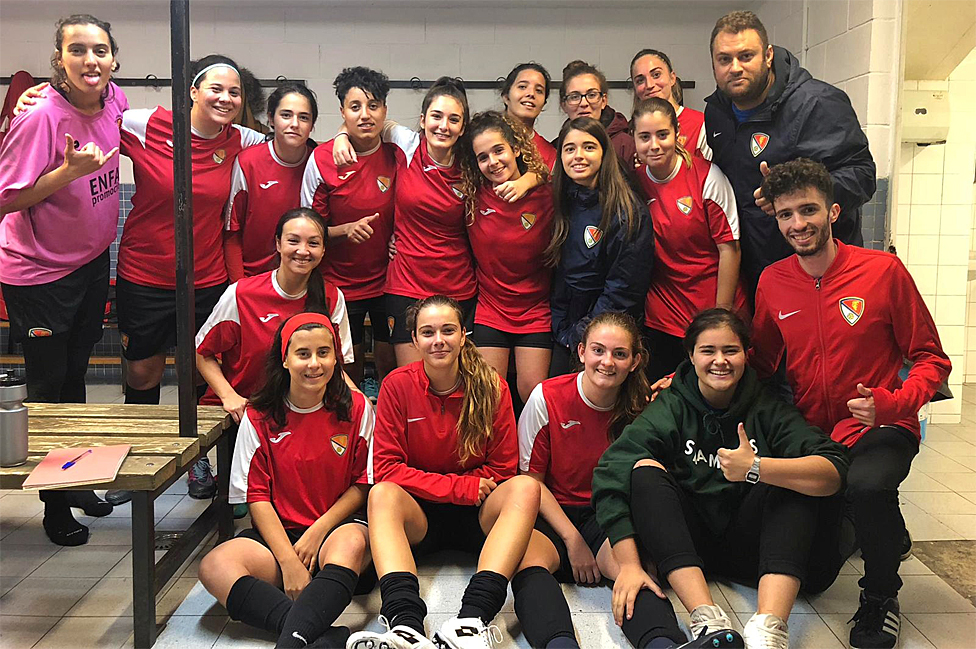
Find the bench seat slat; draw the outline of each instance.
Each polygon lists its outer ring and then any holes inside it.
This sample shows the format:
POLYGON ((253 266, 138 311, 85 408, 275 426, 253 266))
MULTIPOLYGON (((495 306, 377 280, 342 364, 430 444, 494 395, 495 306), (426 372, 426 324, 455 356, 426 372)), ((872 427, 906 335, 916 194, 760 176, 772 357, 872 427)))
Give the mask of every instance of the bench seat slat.
MULTIPOLYGON (((179 422, 175 420, 141 419, 123 419, 112 417, 87 417, 65 416, 59 417, 35 416, 29 411, 28 429, 31 435, 55 436, 59 435, 74 436, 141 436, 156 437, 179 436, 179 422)), ((201 420, 198 424, 198 433, 200 442, 209 446, 220 435, 222 425, 201 420)))
POLYGON ((68 448, 127 444, 131 446, 129 454, 146 456, 151 455, 173 456, 178 460, 178 466, 186 466, 199 452, 199 439, 169 436, 152 437, 132 436, 54 436, 30 435, 28 441, 29 446, 28 451, 30 455, 46 455, 49 451, 61 448, 68 448))
MULTIPOLYGON (((28 409, 30 416, 82 417, 112 417, 116 419, 150 419, 179 420, 178 406, 173 405, 111 404, 88 404, 38 403, 27 402, 28 409)), ((197 406, 197 416, 199 421, 210 421, 214 423, 225 420, 227 413, 219 406, 197 406)))

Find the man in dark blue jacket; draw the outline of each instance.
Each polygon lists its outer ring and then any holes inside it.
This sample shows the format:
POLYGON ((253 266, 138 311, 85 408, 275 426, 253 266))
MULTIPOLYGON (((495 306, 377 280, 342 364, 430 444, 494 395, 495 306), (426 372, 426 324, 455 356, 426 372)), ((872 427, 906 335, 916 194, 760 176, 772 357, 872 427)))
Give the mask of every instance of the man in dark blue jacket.
POLYGON ((794 253, 779 234, 771 206, 758 191, 768 167, 802 156, 825 164, 834 182, 836 200, 842 211, 833 228, 834 236, 847 244, 862 245, 860 207, 872 197, 876 188, 876 167, 848 96, 835 86, 813 79, 789 50, 769 44, 765 28, 753 12, 736 11, 719 18, 711 35, 711 58, 717 90, 706 99, 705 126, 714 161, 729 178, 737 199, 741 227, 742 275, 752 296, 763 268, 794 253))

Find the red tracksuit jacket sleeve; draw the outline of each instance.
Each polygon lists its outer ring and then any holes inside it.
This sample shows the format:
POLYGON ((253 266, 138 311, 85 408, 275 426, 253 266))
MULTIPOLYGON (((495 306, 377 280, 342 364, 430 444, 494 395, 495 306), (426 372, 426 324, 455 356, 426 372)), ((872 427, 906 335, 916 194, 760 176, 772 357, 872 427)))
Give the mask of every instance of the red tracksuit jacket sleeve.
POLYGON ((906 268, 898 261, 892 271, 889 283, 891 293, 888 304, 898 311, 890 313, 895 339, 904 356, 914 363, 901 387, 892 391, 871 386, 875 402, 877 425, 890 424, 914 415, 924 404, 930 400, 951 371, 951 363, 942 348, 935 323, 906 268))
POLYGON ((473 476, 479 478, 489 478, 497 483, 515 476, 518 470, 518 444, 517 431, 511 397, 507 384, 500 380, 501 391, 499 404, 493 424, 493 434, 487 445, 485 462, 481 465, 465 472, 464 476, 473 476))
POLYGON ((752 323, 753 327, 752 350, 748 361, 760 378, 766 378, 774 374, 781 361, 784 349, 784 344, 781 333, 774 320, 776 316, 770 309, 768 302, 765 297, 761 278, 756 293, 755 312, 752 323))
POLYGON ((445 502, 468 505, 477 504, 480 481, 477 476, 427 472, 408 465, 406 430, 406 415, 401 406, 409 395, 401 393, 387 381, 383 383, 378 400, 375 430, 373 440, 374 446, 372 462, 375 482, 390 481, 399 485, 412 495, 434 502, 445 502))

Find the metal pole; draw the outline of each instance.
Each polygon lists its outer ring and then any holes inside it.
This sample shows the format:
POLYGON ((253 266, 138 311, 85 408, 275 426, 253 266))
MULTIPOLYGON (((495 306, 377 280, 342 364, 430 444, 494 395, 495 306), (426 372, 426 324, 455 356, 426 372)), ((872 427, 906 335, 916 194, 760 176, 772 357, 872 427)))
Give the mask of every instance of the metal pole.
POLYGON ((176 292, 177 338, 176 365, 178 383, 180 435, 186 437, 197 437, 195 373, 195 320, 192 188, 191 181, 191 145, 189 85, 189 0, 170 0, 173 135, 174 235, 176 270, 176 292))

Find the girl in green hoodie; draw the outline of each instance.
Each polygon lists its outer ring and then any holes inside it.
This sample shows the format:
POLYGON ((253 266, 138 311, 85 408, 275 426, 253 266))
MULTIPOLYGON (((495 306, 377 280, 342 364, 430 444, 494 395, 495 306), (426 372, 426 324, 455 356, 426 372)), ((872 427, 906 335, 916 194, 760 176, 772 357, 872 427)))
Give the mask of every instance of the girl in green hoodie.
MULTIPOLYGON (((788 617, 801 584, 808 578, 809 566, 817 564, 819 575, 835 576, 840 564, 830 543, 815 548, 814 538, 821 515, 821 497, 833 495, 840 489, 849 464, 844 448, 804 421, 796 409, 767 395, 746 363, 749 338, 746 324, 733 312, 717 308, 703 311, 690 323, 683 343, 690 359, 678 367, 671 387, 660 395, 603 455, 593 477, 593 498, 598 520, 607 533, 620 569, 614 588, 612 609, 618 623, 632 619, 635 598, 655 596, 645 591, 653 582, 640 563, 639 548, 652 560, 690 613, 692 634, 733 626, 729 618, 712 600, 703 570, 739 579, 759 579, 758 608, 743 631, 746 647, 788 647, 788 617)), ((636 646, 668 647, 651 638, 629 637, 636 646)))

